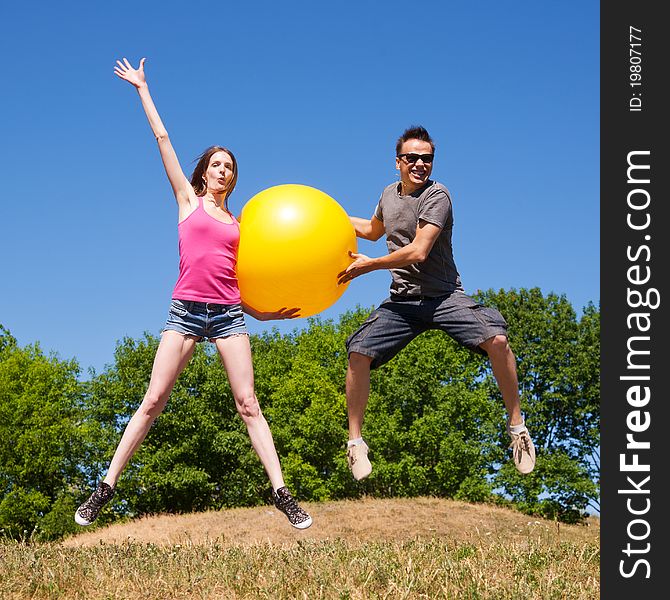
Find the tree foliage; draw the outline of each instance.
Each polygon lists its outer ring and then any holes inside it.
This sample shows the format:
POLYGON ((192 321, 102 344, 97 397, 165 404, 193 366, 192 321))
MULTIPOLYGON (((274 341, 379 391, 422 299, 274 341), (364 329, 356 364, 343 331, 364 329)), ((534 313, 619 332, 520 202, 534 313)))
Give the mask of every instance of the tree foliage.
POLYGON ((62 361, 54 357, 46 357, 36 344, 21 349, 7 330, 0 325, 0 529, 10 537, 48 539, 57 538, 75 529, 71 514, 75 507, 72 494, 82 480, 81 461, 86 456, 88 439, 84 420, 85 412, 82 389, 78 382, 79 369, 76 361, 62 361), (66 522, 59 517, 64 511, 70 514, 66 522))
MULTIPOLYGON (((574 522, 582 518, 588 506, 598 507, 599 433, 599 311, 589 303, 579 320, 566 297, 523 289, 479 292, 477 298, 485 304, 498 307, 508 322, 510 343, 517 358, 522 407, 538 453, 537 467, 531 475, 519 476, 510 460, 503 403, 487 360, 457 345, 447 336, 434 330, 420 335, 393 360, 373 372, 364 432, 374 469, 369 479, 356 483, 347 469, 345 454, 347 431, 345 376, 347 364, 345 341, 370 312, 361 308, 341 315, 338 322, 310 319, 306 328, 282 335, 276 330, 252 336, 256 391, 274 437, 287 483, 301 500, 355 498, 365 494, 380 496, 438 495, 467 500, 511 503, 526 512, 574 522)), ((77 363, 44 356, 36 345, 20 348, 6 330, 0 329, 0 524, 12 538, 37 530, 46 539, 73 531, 72 512, 104 473, 127 422, 140 403, 147 387, 158 340, 149 334, 138 340, 127 338, 117 344, 114 363, 87 382, 80 382, 77 363)), ((163 414, 159 417, 120 480, 118 495, 98 521, 157 512, 181 512, 258 504, 269 499, 269 483, 238 416, 223 367, 210 346, 202 344, 178 381, 163 414)))
MULTIPOLYGON (((529 476, 520 476, 510 464, 504 465, 493 479, 518 506, 545 516, 576 521, 589 505, 599 508, 598 497, 599 449, 600 445, 599 422, 600 382, 599 378, 600 336, 599 312, 592 303, 586 306, 580 319, 576 318, 575 311, 565 297, 554 294, 542 295, 539 289, 483 292, 479 298, 482 302, 498 307, 508 322, 510 343, 516 355, 522 405, 538 454, 537 469, 529 476)), ((485 367, 483 371, 492 397, 500 398, 489 369, 485 367)), ((500 437, 504 440, 505 436, 501 426, 500 437)))

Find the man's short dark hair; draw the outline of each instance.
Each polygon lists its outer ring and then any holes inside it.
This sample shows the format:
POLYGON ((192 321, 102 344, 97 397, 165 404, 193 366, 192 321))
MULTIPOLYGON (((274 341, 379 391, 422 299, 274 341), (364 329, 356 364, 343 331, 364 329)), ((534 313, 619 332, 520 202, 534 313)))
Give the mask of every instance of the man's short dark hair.
POLYGON ((396 155, 400 154, 403 143, 412 139, 416 139, 430 143, 433 153, 435 150, 435 145, 427 130, 421 126, 411 126, 404 131, 402 135, 398 138, 396 146, 396 155))

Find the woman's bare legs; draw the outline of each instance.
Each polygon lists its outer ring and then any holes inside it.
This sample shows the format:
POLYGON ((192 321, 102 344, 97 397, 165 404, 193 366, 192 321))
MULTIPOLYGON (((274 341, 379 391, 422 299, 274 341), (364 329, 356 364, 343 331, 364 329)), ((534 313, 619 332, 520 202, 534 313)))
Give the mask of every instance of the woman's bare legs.
POLYGON ((265 469, 274 490, 285 486, 279 460, 269 426, 262 413, 254 389, 254 376, 250 344, 248 335, 234 335, 226 338, 219 338, 215 340, 216 346, 226 371, 237 409, 247 428, 252 445, 265 469))
POLYGON ((148 389, 140 406, 128 423, 112 460, 104 482, 114 488, 121 473, 146 436, 155 419, 161 414, 167 402, 176 380, 188 363, 195 349, 196 339, 192 336, 186 336, 174 331, 165 331, 162 335, 155 357, 148 389))

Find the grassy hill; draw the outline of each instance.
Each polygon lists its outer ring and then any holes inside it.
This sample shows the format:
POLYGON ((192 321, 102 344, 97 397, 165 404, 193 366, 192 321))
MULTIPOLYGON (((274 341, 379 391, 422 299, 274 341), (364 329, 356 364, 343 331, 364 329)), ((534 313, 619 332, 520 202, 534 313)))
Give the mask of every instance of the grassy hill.
POLYGON ((84 532, 57 544, 0 543, 0 598, 205 598, 340 599, 395 598, 588 599, 599 599, 599 519, 589 519, 588 525, 572 526, 531 518, 509 509, 434 498, 367 500, 305 504, 315 523, 304 532, 293 529, 282 515, 271 506, 183 515, 158 515, 84 532))

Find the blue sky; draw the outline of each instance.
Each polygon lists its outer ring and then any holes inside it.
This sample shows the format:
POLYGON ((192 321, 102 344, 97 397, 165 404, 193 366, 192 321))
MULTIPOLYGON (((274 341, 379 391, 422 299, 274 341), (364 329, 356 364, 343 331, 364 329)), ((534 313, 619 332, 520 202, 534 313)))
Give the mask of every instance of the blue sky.
MULTIPOLYGON (((185 3, 181 2, 51 3, 3 3, 0 13, 0 47, 4 57, 0 99, 0 172, 3 184, 3 226, 0 241, 3 263, 0 321, 23 345, 39 341, 43 349, 100 371, 112 359, 115 346, 121 338, 160 333, 178 269, 176 207, 135 90, 113 74, 115 59, 125 56, 134 64, 144 55, 150 89, 186 172, 204 147, 218 143, 232 148, 240 164, 240 178, 230 204, 236 215, 255 193, 281 183, 303 183, 325 191, 353 215, 370 217, 383 187, 395 180, 394 147, 398 135, 410 124, 424 124, 438 146, 432 177, 451 189, 455 210, 454 252, 465 290, 534 287, 565 295, 578 312, 590 301, 599 304, 599 4, 595 2, 340 2, 185 3)), ((320 315, 330 319, 357 305, 372 307, 386 297, 391 275, 382 270, 355 280, 336 304, 320 315)), ((306 325, 306 320, 265 324, 246 318, 254 334, 274 325, 284 332, 306 325)), ((359 250, 372 256, 387 252, 384 242, 359 242, 359 250)))

